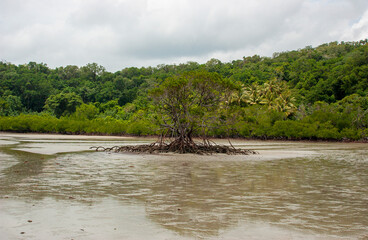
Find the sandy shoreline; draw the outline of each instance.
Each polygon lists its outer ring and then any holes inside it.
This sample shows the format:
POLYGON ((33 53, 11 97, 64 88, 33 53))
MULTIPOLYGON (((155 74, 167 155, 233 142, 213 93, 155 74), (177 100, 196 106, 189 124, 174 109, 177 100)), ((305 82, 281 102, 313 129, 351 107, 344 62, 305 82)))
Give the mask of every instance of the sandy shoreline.
MULTIPOLYGON (((92 151, 89 147, 98 146, 110 147, 114 146, 148 144, 157 140, 153 137, 110 136, 80 135, 45 134, 31 133, 18 133, 0 132, 0 145, 16 144, 12 149, 18 151, 40 154, 49 155, 64 153, 92 151)), ((321 150, 329 149, 332 145, 336 145, 340 148, 351 147, 360 147, 363 143, 345 144, 347 143, 315 142, 284 141, 270 140, 267 141, 255 140, 231 139, 232 145, 237 148, 256 150, 260 154, 242 156, 232 155, 216 154, 203 156, 192 154, 183 154, 185 155, 171 153, 167 154, 158 154, 159 158, 175 158, 175 160, 181 160, 190 158, 197 160, 223 160, 227 159, 232 160, 270 160, 313 156, 321 154, 321 150)), ((227 139, 213 139, 216 143, 225 145, 229 144, 227 139)), ((151 155, 154 160, 157 155, 151 155)), ((138 154, 143 156, 148 154, 138 154)), ((127 153, 118 153, 123 154, 127 155, 127 153)))
MULTIPOLYGON (((95 139, 93 138, 102 139, 124 139, 122 138, 131 139, 135 139, 137 138, 150 140, 154 141, 160 136, 145 136, 123 135, 96 134, 72 134, 50 133, 27 132, 23 133, 4 131, 0 131, 0 136, 8 135, 11 136, 20 136, 25 137, 30 136, 42 138, 50 138, 56 137, 66 139, 76 139, 74 138, 83 139, 95 139)), ((273 142, 294 142, 317 143, 368 143, 368 139, 364 140, 337 140, 315 139, 317 140, 312 139, 308 140, 309 139, 291 139, 285 138, 281 139, 263 138, 229 138, 231 142, 242 141, 250 141, 273 142)), ((220 141, 228 142, 228 138, 211 138, 209 139, 220 141)))

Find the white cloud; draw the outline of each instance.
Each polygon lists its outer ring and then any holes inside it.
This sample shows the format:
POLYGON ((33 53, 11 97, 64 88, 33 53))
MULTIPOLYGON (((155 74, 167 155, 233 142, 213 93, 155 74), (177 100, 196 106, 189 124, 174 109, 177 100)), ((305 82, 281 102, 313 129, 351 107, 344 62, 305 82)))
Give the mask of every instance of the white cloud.
POLYGON ((0 5, 0 58, 18 64, 30 61, 44 62, 53 67, 71 64, 84 65, 90 62, 97 62, 112 72, 128 66, 152 66, 162 63, 179 63, 189 61, 197 61, 204 62, 213 57, 224 61, 228 61, 255 54, 270 56, 273 52, 297 49, 309 45, 318 45, 326 42, 340 40, 357 40, 367 37, 368 15, 368 2, 364 0, 232 0, 225 1, 211 0, 109 0, 102 1, 94 0, 85 1, 80 0, 1 0, 0 5))
POLYGON ((366 10, 362 17, 361 17, 357 23, 353 24, 351 28, 347 29, 343 37, 344 39, 349 40, 355 40, 355 41, 359 40, 366 39, 368 38, 368 10, 366 10))

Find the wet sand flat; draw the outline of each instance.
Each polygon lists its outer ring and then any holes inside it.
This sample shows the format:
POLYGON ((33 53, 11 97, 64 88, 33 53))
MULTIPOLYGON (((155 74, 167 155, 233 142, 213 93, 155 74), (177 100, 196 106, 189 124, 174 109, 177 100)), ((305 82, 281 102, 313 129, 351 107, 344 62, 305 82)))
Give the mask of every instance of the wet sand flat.
MULTIPOLYGON (((108 146, 149 143, 155 139, 143 138, 18 134, 0 133, 0 239, 364 239, 368 234, 368 145, 364 144, 263 141, 251 141, 233 140, 233 146, 259 151, 258 155, 237 156, 219 155, 199 156, 191 154, 180 155, 176 154, 129 154, 96 152, 88 149, 92 146, 108 146)), ((224 144, 225 140, 216 140, 224 144)))

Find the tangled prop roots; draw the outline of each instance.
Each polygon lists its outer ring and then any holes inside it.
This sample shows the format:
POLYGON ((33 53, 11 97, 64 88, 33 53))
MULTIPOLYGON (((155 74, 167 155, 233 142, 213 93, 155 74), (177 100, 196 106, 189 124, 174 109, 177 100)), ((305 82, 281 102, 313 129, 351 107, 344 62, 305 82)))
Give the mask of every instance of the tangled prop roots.
POLYGON ((147 153, 151 154, 156 153, 170 153, 168 152, 184 154, 182 153, 205 154, 214 154, 219 153, 231 155, 241 155, 258 154, 254 150, 237 149, 232 146, 219 145, 215 144, 207 144, 197 143, 191 142, 191 143, 180 141, 174 141, 170 143, 154 143, 146 145, 128 146, 115 146, 106 148, 101 146, 96 147, 92 147, 89 149, 94 149, 97 151, 120 152, 141 153, 147 153))

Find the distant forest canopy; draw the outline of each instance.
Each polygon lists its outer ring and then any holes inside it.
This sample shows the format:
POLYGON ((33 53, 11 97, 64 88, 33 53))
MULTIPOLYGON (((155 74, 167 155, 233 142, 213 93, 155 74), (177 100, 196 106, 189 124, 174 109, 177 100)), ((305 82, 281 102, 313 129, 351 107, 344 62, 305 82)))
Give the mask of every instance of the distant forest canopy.
MULTIPOLYGON (((333 42, 313 48, 309 46, 298 50, 276 53, 271 57, 263 57, 256 55, 225 63, 213 58, 204 64, 189 62, 177 65, 160 65, 156 67, 128 68, 112 73, 96 63, 91 63, 81 67, 69 65, 52 69, 45 64, 32 62, 21 65, 15 65, 4 61, 0 62, 0 130, 73 133, 129 134, 142 135, 159 134, 154 122, 155 114, 148 92, 170 77, 192 71, 216 72, 224 79, 228 80, 239 86, 239 92, 233 96, 231 103, 239 107, 238 120, 231 131, 231 136, 267 138, 314 139, 368 139, 368 39, 355 42, 333 42), (111 129, 103 129, 100 125, 108 122, 111 129), (28 125, 38 121, 38 127, 28 125), (89 121, 89 128, 81 123, 89 121), (27 118, 27 123, 21 121, 27 118)), ((220 128, 211 135, 220 137, 227 135, 220 128)))

